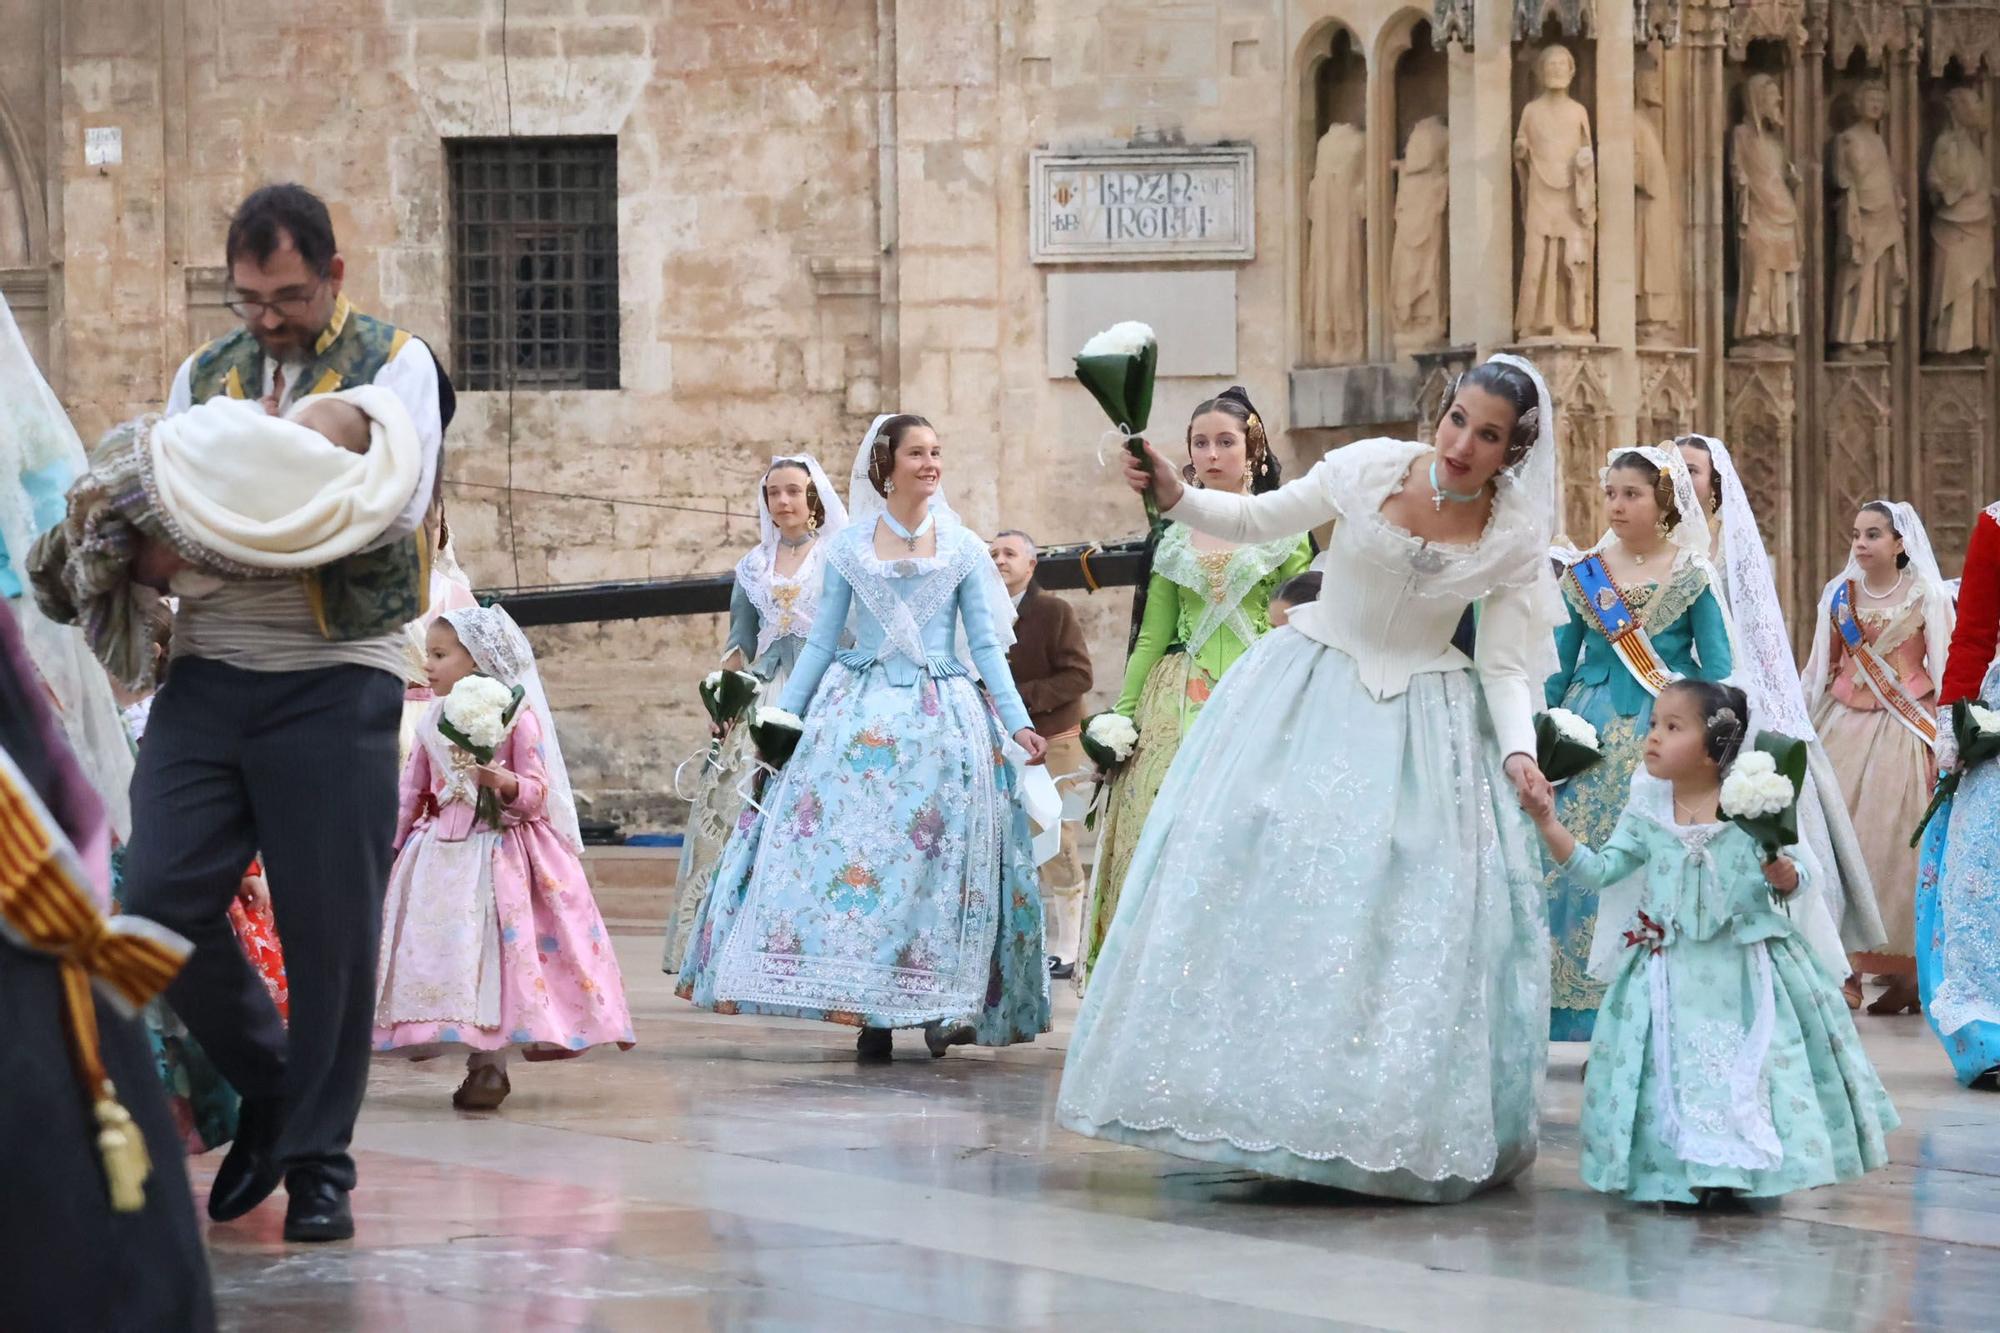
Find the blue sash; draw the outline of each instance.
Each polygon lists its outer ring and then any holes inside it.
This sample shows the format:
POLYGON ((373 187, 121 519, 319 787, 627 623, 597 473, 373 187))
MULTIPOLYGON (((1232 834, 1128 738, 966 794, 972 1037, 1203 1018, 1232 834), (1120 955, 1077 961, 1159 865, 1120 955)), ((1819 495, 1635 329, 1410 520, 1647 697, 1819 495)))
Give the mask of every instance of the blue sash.
POLYGON ((1903 687, 1895 670, 1864 637, 1854 607, 1854 585, 1851 579, 1837 584, 1829 603, 1828 613, 1833 626, 1859 667, 1861 676, 1881 704, 1927 746, 1935 749, 1938 743, 1938 730, 1935 715, 1915 701, 1903 687))
POLYGON ((1612 649, 1636 681, 1654 697, 1681 676, 1666 665, 1636 616, 1632 613, 1602 557, 1593 553, 1571 565, 1564 576, 1569 579, 1612 649))

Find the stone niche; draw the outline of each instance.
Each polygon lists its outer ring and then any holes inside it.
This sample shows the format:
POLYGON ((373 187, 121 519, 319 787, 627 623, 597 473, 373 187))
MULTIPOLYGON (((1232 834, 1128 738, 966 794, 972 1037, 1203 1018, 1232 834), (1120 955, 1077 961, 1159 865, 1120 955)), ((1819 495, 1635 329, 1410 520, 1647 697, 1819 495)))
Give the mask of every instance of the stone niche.
POLYGON ((1308 37, 1300 102, 1298 179, 1303 183, 1299 219, 1303 258, 1300 274, 1299 366, 1329 366, 1359 363, 1368 360, 1370 294, 1367 232, 1370 166, 1366 129, 1368 64, 1351 28, 1328 22, 1308 37))
POLYGON ((1826 337, 1833 356, 1847 361, 1886 361, 1910 313, 1913 265, 1907 244, 1909 202, 1895 146, 1907 136, 1890 72, 1870 65, 1858 51, 1845 67, 1830 71, 1825 88, 1830 136, 1826 151, 1825 230, 1826 337))
POLYGON ((1516 335, 1523 344, 1595 341, 1599 196, 1596 165, 1596 41, 1587 35, 1564 36, 1557 15, 1550 13, 1538 35, 1516 47, 1512 64, 1513 134, 1509 137, 1515 187, 1514 278, 1516 335))
POLYGON ((1724 266, 1730 353, 1734 357, 1782 359, 1791 358, 1802 324, 1805 291, 1804 168, 1796 154, 1790 54, 1783 41, 1763 40, 1748 43, 1744 61, 1727 66, 1728 114, 1724 162, 1726 181, 1724 266))
POLYGON ((1377 287, 1387 294, 1386 338, 1398 356, 1442 348, 1448 341, 1450 303, 1448 198, 1449 194, 1448 57, 1434 44, 1430 20, 1407 14, 1385 30, 1375 67, 1393 73, 1378 86, 1388 105, 1378 107, 1375 123, 1393 132, 1388 187, 1386 275, 1377 287))

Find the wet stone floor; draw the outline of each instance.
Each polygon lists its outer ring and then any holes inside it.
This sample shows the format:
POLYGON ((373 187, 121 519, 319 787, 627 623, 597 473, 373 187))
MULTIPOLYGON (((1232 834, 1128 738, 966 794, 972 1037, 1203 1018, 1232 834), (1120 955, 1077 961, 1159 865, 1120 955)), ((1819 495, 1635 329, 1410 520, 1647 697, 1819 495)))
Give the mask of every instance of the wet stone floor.
MULTIPOLYGON (((1575 1174, 1581 1047, 1556 1047, 1545 1097, 1541 1158, 1520 1182, 1459 1206, 1395 1206, 1078 1138, 1054 1128, 1051 1113, 1074 999, 1059 985, 1058 1033, 1033 1047, 928 1058, 919 1039, 905 1033, 892 1066, 856 1067, 850 1032, 799 1022, 703 1015, 674 999, 650 938, 619 939, 641 1045, 631 1052, 513 1069, 514 1094, 498 1114, 457 1114, 448 1102, 461 1070, 446 1063, 378 1062, 358 1138, 357 1240, 314 1249, 281 1244, 282 1198, 209 1235, 223 1327, 242 1331, 787 1330, 1138 1330, 1909 1329, 2000 1329, 2000 1095, 1960 1090, 1919 1018, 1862 1018, 1862 1034, 1903 1114, 1889 1171, 1743 1213, 1700 1214, 1629 1205, 1585 1191, 1575 1174)), ((203 1194, 219 1153, 193 1164, 203 1194)))

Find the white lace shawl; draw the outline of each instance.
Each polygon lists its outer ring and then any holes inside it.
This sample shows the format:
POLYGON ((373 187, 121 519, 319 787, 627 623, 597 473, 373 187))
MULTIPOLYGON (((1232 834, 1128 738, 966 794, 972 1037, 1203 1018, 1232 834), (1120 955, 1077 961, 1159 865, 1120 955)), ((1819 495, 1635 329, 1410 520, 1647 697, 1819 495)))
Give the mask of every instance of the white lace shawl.
POLYGON ((736 565, 736 580, 759 613, 758 637, 753 661, 762 659, 779 637, 808 638, 815 617, 823 585, 827 546, 831 538, 847 526, 848 513, 826 472, 813 455, 776 455, 758 481, 756 500, 760 531, 759 544, 744 555, 736 565), (783 464, 805 468, 820 499, 826 517, 798 570, 790 577, 775 574, 775 565, 780 533, 769 511, 765 487, 770 470, 783 464), (798 591, 790 607, 791 628, 780 631, 786 613, 771 595, 774 580, 797 584, 798 591))
POLYGON ((1298 551, 1301 541, 1295 536, 1236 547, 1231 553, 1219 597, 1209 579, 1185 524, 1170 524, 1155 552, 1153 571, 1194 593, 1204 605, 1185 645, 1187 652, 1197 655, 1217 630, 1226 625, 1245 646, 1254 642, 1258 635, 1243 604, 1250 592, 1298 551))
MULTIPOLYGON (((874 523, 853 525, 828 544, 827 561, 845 577, 854 592, 847 623, 849 633, 859 640, 864 611, 881 625, 887 646, 921 667, 930 658, 923 637, 923 628, 942 611, 965 579, 993 566, 986 543, 951 515, 939 514, 936 528, 937 552, 934 556, 883 559, 874 553, 874 523)), ((982 581, 978 585, 999 630, 1001 614, 1012 609, 1008 601, 995 606, 982 581)), ((958 658, 968 671, 975 670, 961 625, 957 632, 958 658)))
MULTIPOLYGON (((1956 613, 1954 599, 1942 578, 1920 517, 1911 505, 1901 502, 1890 502, 1896 530, 1901 535, 1909 561, 1907 573, 1916 584, 1922 604, 1926 652, 1926 671, 1935 684, 1943 680, 1956 613)), ((1852 555, 1840 575, 1825 585, 1816 604, 1813 646, 1803 674, 1804 691, 1809 707, 1816 707, 1830 684, 1832 654, 1830 610, 1834 595, 1843 584, 1853 580, 1859 589, 1862 575, 1852 555)), ((1857 598, 1855 606, 1857 613, 1864 609, 1857 598)))

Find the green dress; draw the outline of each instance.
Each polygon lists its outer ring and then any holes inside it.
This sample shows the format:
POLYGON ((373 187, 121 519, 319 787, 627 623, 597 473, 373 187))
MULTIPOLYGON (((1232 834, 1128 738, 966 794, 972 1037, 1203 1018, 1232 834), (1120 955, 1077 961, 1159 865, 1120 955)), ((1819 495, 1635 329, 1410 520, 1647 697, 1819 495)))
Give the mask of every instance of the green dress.
POLYGON ((1128 661, 1117 712, 1134 721, 1139 737, 1133 752, 1111 779, 1083 922, 1077 977, 1080 985, 1098 955, 1115 913, 1121 889, 1147 816, 1182 739, 1226 669, 1269 629, 1268 604, 1277 589, 1310 566, 1314 552, 1304 536, 1216 551, 1198 550, 1186 525, 1170 522, 1157 545, 1141 626, 1128 661))
POLYGON ((1666 784, 1652 784, 1658 799, 1636 798, 1600 852, 1580 843, 1564 869, 1577 881, 1599 890, 1625 941, 1607 966, 1612 978, 1598 1014, 1586 1076, 1581 1120, 1580 1172, 1588 1187, 1639 1201, 1696 1202, 1701 1189, 1768 1197, 1854 1178, 1888 1163, 1885 1137, 1900 1121, 1865 1052, 1835 979, 1824 969, 1763 877, 1756 843, 1732 823, 1677 825, 1666 784))

